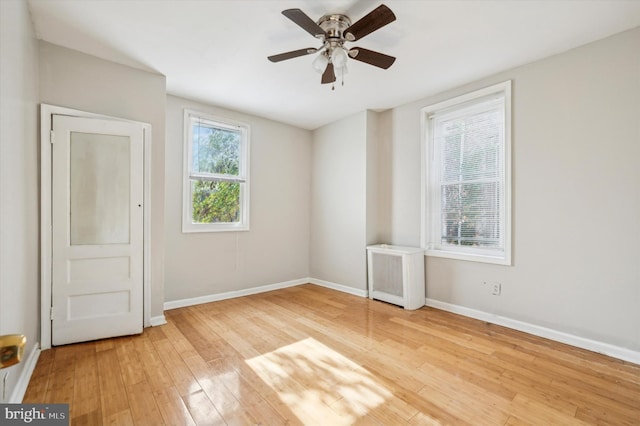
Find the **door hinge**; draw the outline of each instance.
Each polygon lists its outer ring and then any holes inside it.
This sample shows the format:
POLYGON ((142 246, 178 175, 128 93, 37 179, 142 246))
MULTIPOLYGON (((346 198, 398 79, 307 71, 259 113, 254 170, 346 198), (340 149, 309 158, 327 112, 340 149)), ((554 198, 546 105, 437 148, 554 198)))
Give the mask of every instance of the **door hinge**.
POLYGON ((50 309, 50 320, 53 320, 54 318, 54 309, 52 306, 50 309))
POLYGON ((53 144, 55 140, 55 134, 53 130, 51 130, 50 133, 50 143, 53 144))

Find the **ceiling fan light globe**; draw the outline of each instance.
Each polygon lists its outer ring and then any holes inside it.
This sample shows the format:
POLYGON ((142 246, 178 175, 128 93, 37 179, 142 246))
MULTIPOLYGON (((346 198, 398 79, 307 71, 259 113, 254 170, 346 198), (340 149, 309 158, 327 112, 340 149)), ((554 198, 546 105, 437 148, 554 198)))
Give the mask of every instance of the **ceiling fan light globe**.
POLYGON ((346 65, 347 59, 347 54, 343 48, 339 47, 338 47, 334 49, 333 50, 331 54, 331 60, 334 65, 334 67, 339 68, 341 68, 346 65))
POLYGON ((323 52, 316 57, 312 63, 313 68, 319 73, 323 73, 328 65, 329 61, 327 57, 323 52))

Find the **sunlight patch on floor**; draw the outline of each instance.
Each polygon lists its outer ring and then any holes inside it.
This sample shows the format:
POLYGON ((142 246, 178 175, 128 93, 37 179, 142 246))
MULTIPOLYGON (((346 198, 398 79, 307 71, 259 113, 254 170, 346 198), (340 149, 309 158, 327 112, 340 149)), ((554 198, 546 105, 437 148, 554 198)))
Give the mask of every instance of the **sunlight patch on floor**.
POLYGON ((277 392, 279 397, 301 421, 319 422, 323 424, 351 424, 392 397, 391 393, 363 368, 342 355, 312 338, 308 338, 303 340, 251 359, 245 361, 261 379, 277 392))

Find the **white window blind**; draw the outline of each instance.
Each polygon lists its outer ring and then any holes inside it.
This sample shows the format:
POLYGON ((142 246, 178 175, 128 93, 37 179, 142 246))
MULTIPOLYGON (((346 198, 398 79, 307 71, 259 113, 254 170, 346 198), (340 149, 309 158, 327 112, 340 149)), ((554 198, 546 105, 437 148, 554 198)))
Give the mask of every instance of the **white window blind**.
MULTIPOLYGON (((426 221, 426 243, 427 253, 445 257, 468 258, 463 256, 468 255, 497 259, 499 264, 509 260, 507 240, 509 217, 507 170, 507 140, 506 135, 507 123, 506 92, 499 91, 474 97, 468 96, 459 102, 450 102, 441 107, 437 105, 426 112, 427 151, 430 157, 426 160, 427 180, 425 199, 426 221)), ((469 260, 485 260, 477 257, 469 260)))
POLYGON ((440 184, 441 210, 441 244, 492 247, 499 247, 502 233, 500 227, 501 205, 501 165, 504 121, 502 100, 493 100, 449 114, 433 117, 436 144, 439 148, 440 184))

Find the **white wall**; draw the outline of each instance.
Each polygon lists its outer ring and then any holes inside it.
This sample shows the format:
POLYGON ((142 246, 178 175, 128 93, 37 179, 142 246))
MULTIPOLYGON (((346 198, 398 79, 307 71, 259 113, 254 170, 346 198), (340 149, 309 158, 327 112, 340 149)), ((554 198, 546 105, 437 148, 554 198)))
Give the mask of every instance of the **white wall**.
POLYGON ((150 212, 151 219, 150 252, 151 272, 151 317, 162 316, 164 296, 164 172, 165 106, 165 76, 128 67, 45 42, 40 42, 40 98, 43 103, 148 123, 152 125, 151 170, 151 200, 150 212))
POLYGON ((640 350, 640 176, 640 28, 638 28, 480 81, 385 112, 381 116, 380 171, 382 186, 378 208, 382 235, 392 243, 416 246, 420 243, 420 109, 424 106, 508 79, 513 80, 513 174, 514 266, 501 266, 435 258, 426 260, 427 298, 490 313, 633 350, 640 350), (484 280, 502 282, 502 296, 492 296, 481 284, 484 280))
POLYGON ((348 117, 315 130, 313 134, 311 193, 311 228, 310 265, 311 277, 331 283, 351 287, 358 290, 366 290, 367 199, 367 111, 348 117))
MULTIPOLYGON (((38 58, 37 43, 26 3, 19 0, 2 0, 0 4, 0 334, 25 334, 27 338, 25 359, 31 355, 35 345, 39 340, 39 251, 38 133, 38 58)), ((0 371, 0 402, 8 401, 16 389, 16 382, 25 366, 25 362, 0 371), (1 383, 8 373, 6 393, 3 397, 1 383)))
POLYGON ((165 225, 166 245, 165 268, 165 301, 173 301, 229 292, 305 278, 309 276, 309 226, 311 135, 309 131, 257 117, 172 96, 167 96, 167 108, 165 225), (186 108, 246 123, 251 126, 250 179, 250 230, 245 232, 181 233, 182 199, 183 131, 183 110, 186 108))

